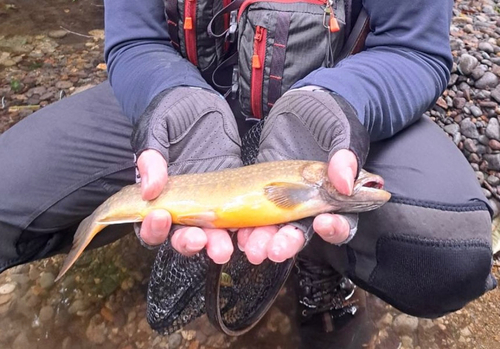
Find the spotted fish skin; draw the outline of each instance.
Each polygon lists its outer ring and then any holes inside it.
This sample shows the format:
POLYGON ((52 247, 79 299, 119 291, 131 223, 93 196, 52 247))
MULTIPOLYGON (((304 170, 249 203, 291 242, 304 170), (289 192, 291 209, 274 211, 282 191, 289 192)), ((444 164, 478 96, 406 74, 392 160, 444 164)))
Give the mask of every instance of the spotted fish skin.
POLYGON ((169 211, 175 224, 213 228, 225 228, 232 229, 279 224, 293 221, 327 212, 359 212, 371 210, 379 207, 389 200, 390 194, 382 189, 383 181, 381 177, 362 170, 355 184, 353 196, 345 196, 336 191, 328 180, 327 171, 328 163, 311 161, 291 160, 264 163, 216 172, 171 176, 161 194, 153 201, 142 201, 140 183, 127 186, 112 196, 101 205, 88 217, 82 221, 76 232, 72 247, 56 280, 60 278, 69 269, 93 238, 98 233, 108 225, 115 224, 141 222, 147 214, 156 209, 163 209, 169 211))

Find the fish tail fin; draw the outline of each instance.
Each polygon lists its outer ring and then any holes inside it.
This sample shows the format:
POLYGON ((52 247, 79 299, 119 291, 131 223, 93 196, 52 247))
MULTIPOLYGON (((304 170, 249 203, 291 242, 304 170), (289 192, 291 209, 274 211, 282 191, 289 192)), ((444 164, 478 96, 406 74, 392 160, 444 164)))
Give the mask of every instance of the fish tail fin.
POLYGON ((68 254, 65 259, 62 267, 55 281, 58 281, 68 270, 75 262, 89 244, 95 235, 105 228, 108 224, 98 224, 98 210, 91 215, 83 220, 78 227, 76 232, 74 236, 72 248, 68 254))

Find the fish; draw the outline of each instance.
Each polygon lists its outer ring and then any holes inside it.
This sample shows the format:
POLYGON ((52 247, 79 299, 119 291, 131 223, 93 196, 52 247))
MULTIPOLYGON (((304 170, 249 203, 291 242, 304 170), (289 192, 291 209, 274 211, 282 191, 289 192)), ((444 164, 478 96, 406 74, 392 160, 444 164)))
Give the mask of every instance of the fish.
POLYGON ((328 212, 359 212, 372 210, 378 208, 390 199, 391 194, 383 189, 384 182, 380 176, 361 170, 355 183, 352 196, 341 195, 329 181, 327 174, 328 164, 324 162, 301 160, 286 160, 283 161, 268 162, 214 172, 170 176, 168 182, 159 196, 154 200, 146 201, 141 198, 141 188, 139 183, 126 186, 109 198, 80 223, 75 234, 72 247, 65 260, 56 281, 60 279, 74 263, 95 236, 108 225, 141 222, 147 214, 156 209, 164 209, 170 213, 174 224, 207 228, 224 228, 234 230, 240 228, 263 226, 286 223, 328 212))

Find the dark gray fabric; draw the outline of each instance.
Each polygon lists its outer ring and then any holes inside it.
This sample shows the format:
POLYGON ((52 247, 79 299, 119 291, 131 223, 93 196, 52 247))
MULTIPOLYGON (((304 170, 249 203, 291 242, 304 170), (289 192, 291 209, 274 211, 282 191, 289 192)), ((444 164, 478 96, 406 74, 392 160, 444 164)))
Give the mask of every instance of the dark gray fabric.
POLYGON ((369 134, 357 118, 354 109, 340 96, 331 94, 322 90, 313 91, 297 90, 292 90, 279 99, 266 120, 263 128, 258 160, 260 162, 272 160, 297 159, 328 161, 338 150, 345 149, 352 150, 358 159, 358 173, 365 163, 369 148, 369 134))
POLYGON ((160 152, 169 164, 169 174, 176 174, 206 172, 241 166, 241 142, 238 132, 236 121, 229 106, 222 96, 217 93, 198 88, 179 87, 162 92, 152 101, 134 129, 132 136, 132 147, 138 155, 146 149, 154 149, 160 152))
MULTIPOLYGON (((394 195, 394 199, 379 210, 360 215, 358 235, 346 246, 339 247, 327 244, 315 236, 304 252, 311 258, 326 261, 367 289, 401 308, 409 299, 452 298, 455 304, 443 303, 441 309, 429 309, 420 303, 416 304, 420 309, 404 309, 425 316, 448 311, 492 287, 487 260, 491 260, 491 254, 484 246, 489 246, 490 232, 490 219, 482 192, 467 161, 440 129, 425 118, 391 140, 373 144, 365 168, 383 176, 387 187, 394 195), (419 248, 418 258, 439 261, 433 264, 432 272, 419 268, 410 269, 413 256, 408 257, 407 272, 390 270, 390 265, 399 263, 401 254, 383 254, 386 241, 418 241, 415 246, 425 246, 425 241, 435 240, 432 248, 419 248), (417 294, 409 295, 393 292, 400 283, 425 285, 417 294), (454 288, 458 279, 469 280, 472 289, 454 288), (461 253, 452 254, 447 248, 453 244, 461 253), (447 276, 447 272, 452 266, 457 272, 447 276), (441 285, 454 286, 447 289, 441 285)), ((122 187, 135 181, 135 173, 130 138, 132 126, 122 114, 107 82, 99 86, 63 100, 45 108, 22 121, 0 136, 0 198, 0 271, 17 264, 63 251, 69 246, 77 224, 108 197, 122 187)), ((93 247, 109 242, 131 231, 131 227, 116 226, 114 230, 107 229, 100 233, 93 242, 93 247)))
MULTIPOLYGON (((132 129, 129 121, 122 113, 108 83, 96 87, 48 106, 21 121, 0 136, 0 162, 2 166, 0 173, 0 256, 0 271, 17 264, 45 256, 70 244, 76 225, 106 199, 125 185, 134 182, 134 162, 129 140, 132 129)), ((98 236, 92 245, 103 245, 131 231, 130 227, 122 226, 105 231, 98 236), (112 231, 113 239, 108 235, 112 231)))
POLYGON ((357 234, 349 244, 341 246, 328 245, 315 235, 302 254, 318 262, 327 262, 357 283, 405 312, 420 316, 436 317, 457 309, 495 286, 490 274, 491 262, 491 220, 486 201, 469 164, 456 147, 434 123, 427 118, 423 118, 413 126, 391 139, 373 144, 364 168, 385 178, 385 186, 393 195, 390 201, 378 210, 360 214, 357 234), (388 247, 401 248, 406 259, 402 260, 402 254, 388 247), (431 269, 425 261, 433 261, 431 269), (400 286, 404 292, 396 292, 400 286), (421 285, 417 288, 410 285, 421 285))

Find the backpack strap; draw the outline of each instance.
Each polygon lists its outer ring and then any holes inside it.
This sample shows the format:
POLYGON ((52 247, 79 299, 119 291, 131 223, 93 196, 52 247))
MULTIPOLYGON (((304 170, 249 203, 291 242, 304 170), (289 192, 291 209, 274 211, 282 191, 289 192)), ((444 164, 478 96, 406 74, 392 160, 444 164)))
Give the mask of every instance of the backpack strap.
POLYGON ((172 43, 176 49, 180 49, 180 46, 178 32, 178 28, 179 18, 177 8, 177 1, 169 0, 164 0, 165 8, 165 13, 167 20, 167 29, 172 43))
POLYGON ((370 30, 368 13, 362 7, 356 21, 353 26, 342 50, 336 60, 337 64, 339 62, 348 56, 360 52, 364 48, 365 40, 370 30))

